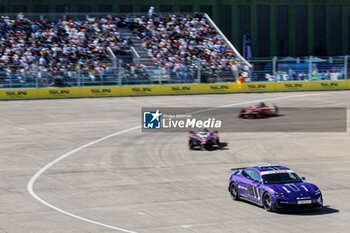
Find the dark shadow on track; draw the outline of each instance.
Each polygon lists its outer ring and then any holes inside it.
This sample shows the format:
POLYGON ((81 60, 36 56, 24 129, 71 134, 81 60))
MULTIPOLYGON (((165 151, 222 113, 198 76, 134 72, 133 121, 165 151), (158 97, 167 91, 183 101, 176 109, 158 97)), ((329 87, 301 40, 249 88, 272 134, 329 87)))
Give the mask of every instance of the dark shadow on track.
POLYGON ((266 118, 272 118, 286 116, 283 114, 279 114, 272 116, 266 118))
POLYGON ((302 210, 286 212, 278 212, 279 214, 292 215, 308 216, 332 214, 339 212, 339 210, 337 209, 332 208, 329 206, 323 206, 321 209, 317 210, 302 210))
POLYGON ((278 114, 276 115, 270 116, 254 117, 245 117, 241 118, 243 117, 238 117, 239 119, 250 120, 256 120, 261 119, 259 120, 266 119, 281 117, 286 116, 283 114, 278 114))
POLYGON ((224 150, 229 150, 229 148, 227 148, 228 144, 229 143, 224 142, 220 142, 220 147, 222 148, 220 148, 216 146, 210 147, 212 148, 208 148, 205 150, 209 151, 224 150))
MULTIPOLYGON (((291 215, 310 216, 314 216, 330 214, 338 213, 340 211, 337 209, 332 208, 329 206, 324 206, 320 209, 316 210, 291 210, 277 211, 273 211, 273 213, 278 214, 287 215, 291 215)), ((255 204, 257 203, 252 202, 242 199, 241 199, 238 201, 244 202, 248 204, 250 204, 259 208, 264 209, 261 205, 255 204)))
POLYGON ((215 145, 210 147, 206 147, 202 148, 199 146, 194 147, 192 150, 196 151, 200 151, 204 150, 209 151, 224 150, 229 150, 229 148, 227 148, 228 144, 229 143, 224 142, 220 142, 220 147, 222 148, 219 148, 219 147, 215 145))

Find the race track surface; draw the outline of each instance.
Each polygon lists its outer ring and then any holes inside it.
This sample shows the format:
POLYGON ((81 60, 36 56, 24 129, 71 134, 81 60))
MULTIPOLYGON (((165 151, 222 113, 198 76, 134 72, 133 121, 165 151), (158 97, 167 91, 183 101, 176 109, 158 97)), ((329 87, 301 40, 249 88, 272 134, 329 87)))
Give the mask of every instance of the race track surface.
POLYGON ((97 139, 140 125, 141 107, 213 107, 233 104, 236 108, 249 106, 240 103, 252 101, 251 105, 261 100, 274 98, 266 104, 275 103, 281 107, 350 107, 350 91, 336 91, 332 92, 315 92, 168 96, 45 100, 9 101, 0 102, 0 233, 82 233, 119 232, 158 233, 269 232, 350 232, 350 152, 349 133, 294 133, 288 132, 266 133, 220 133, 220 140, 228 144, 224 150, 206 151, 188 151, 186 133, 142 133, 140 129, 131 130, 106 139, 73 153, 49 167, 33 181, 34 194, 27 191, 27 185, 36 172, 61 156, 97 139), (267 212, 262 208, 248 203, 232 201, 227 190, 228 170, 233 167, 270 164, 287 165, 301 176, 305 176, 309 182, 315 183, 323 192, 325 207, 319 212, 281 214, 267 212), (35 199, 33 194, 50 204, 51 208, 35 199))

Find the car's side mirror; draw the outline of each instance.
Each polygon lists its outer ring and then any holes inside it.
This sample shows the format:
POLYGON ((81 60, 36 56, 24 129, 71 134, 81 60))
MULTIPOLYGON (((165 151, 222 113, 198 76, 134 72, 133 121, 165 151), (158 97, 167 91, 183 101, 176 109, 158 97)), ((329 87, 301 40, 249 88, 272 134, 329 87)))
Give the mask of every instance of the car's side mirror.
POLYGON ((194 131, 191 131, 188 133, 193 134, 194 134, 194 131))
POLYGON ((253 183, 259 185, 261 184, 261 182, 256 180, 254 180, 253 183))
POLYGON ((302 180, 306 180, 306 178, 305 177, 301 177, 302 180))

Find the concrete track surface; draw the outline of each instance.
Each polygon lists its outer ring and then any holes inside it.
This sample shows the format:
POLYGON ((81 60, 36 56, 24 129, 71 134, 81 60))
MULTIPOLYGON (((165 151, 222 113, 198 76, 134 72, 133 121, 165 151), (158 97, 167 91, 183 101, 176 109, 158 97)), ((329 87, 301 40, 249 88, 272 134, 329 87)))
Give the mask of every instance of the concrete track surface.
POLYGON ((211 107, 236 104, 243 107, 265 99, 267 104, 274 103, 282 107, 317 106, 350 107, 350 91, 329 92, 199 95, 78 99, 10 101, 0 103, 0 232, 13 233, 86 233, 115 232, 160 233, 267 232, 350 232, 350 133, 221 133, 221 141, 228 144, 225 150, 207 151, 189 151, 187 145, 187 135, 183 133, 141 133, 140 129, 132 130, 109 138, 78 151, 49 167, 33 183, 34 192, 40 198, 50 204, 51 208, 35 199, 27 190, 27 184, 36 172, 64 154, 90 142, 110 134, 140 125, 141 106, 211 107), (228 170, 233 167, 267 164, 287 165, 309 181, 318 185, 323 192, 325 207, 318 212, 279 214, 266 212, 263 208, 247 203, 232 201, 227 190, 228 170), (75 217, 57 211, 58 209, 66 211, 75 217))

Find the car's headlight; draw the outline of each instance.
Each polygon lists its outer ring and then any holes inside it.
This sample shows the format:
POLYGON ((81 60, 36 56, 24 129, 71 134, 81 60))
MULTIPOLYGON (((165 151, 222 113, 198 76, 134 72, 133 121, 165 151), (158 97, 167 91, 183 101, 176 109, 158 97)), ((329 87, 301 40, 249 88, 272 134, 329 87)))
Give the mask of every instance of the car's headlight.
POLYGON ((315 192, 315 195, 320 195, 321 193, 321 192, 318 188, 315 192))
POLYGON ((322 206, 323 202, 321 195, 317 200, 317 203, 321 204, 322 206))
POLYGON ((287 197, 287 195, 283 193, 277 192, 275 192, 275 196, 278 197, 287 197))

